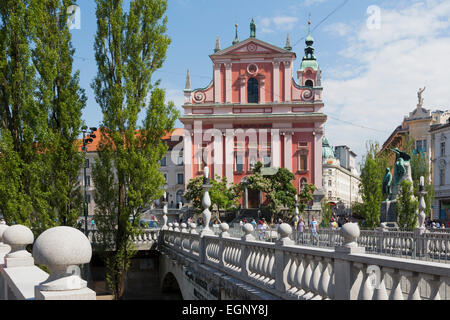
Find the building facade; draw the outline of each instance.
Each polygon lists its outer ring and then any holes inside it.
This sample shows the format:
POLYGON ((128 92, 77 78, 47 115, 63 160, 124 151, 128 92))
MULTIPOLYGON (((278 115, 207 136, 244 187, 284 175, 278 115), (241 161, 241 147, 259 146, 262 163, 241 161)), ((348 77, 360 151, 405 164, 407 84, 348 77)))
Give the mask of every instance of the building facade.
MULTIPOLYGON (((163 174, 166 180, 165 188, 167 196, 168 208, 173 209, 179 208, 180 201, 184 206, 185 202, 184 198, 185 186, 183 152, 183 139, 184 129, 177 128, 161 138, 168 146, 168 150, 165 156, 160 163, 160 170, 163 174)), ((101 138, 101 131, 94 131, 95 137, 91 143, 87 145, 86 160, 85 164, 86 168, 86 180, 84 177, 84 167, 80 171, 78 180, 83 194, 86 186, 86 201, 88 209, 88 215, 92 217, 95 213, 96 206, 94 198, 95 194, 95 188, 94 181, 92 177, 92 168, 98 156, 98 149, 101 138)), ((157 200, 154 204, 155 207, 161 206, 161 201, 157 200)), ((153 203, 149 204, 149 208, 153 207, 153 203)), ((78 151, 82 152, 81 147, 78 151)))
MULTIPOLYGON (((450 111, 446 111, 438 110, 432 111, 423 107, 424 103, 423 93, 425 89, 419 89, 418 96, 418 103, 415 109, 405 117, 401 125, 397 127, 383 145, 381 152, 396 148, 402 149, 407 134, 415 140, 415 146, 414 153, 422 154, 427 160, 431 172, 430 179, 435 188, 440 187, 439 180, 435 180, 436 174, 440 169, 434 165, 438 164, 433 159, 439 157, 440 150, 435 148, 435 144, 432 140, 432 135, 430 129, 437 126, 438 127, 446 124, 450 117, 450 111)), ((437 205, 437 200, 432 209, 434 218, 440 215, 439 209, 437 205)), ((390 158, 389 165, 392 167, 395 161, 395 154, 389 151, 390 158)))
POLYGON ((323 160, 323 188, 325 192, 325 196, 328 202, 339 211, 338 214, 349 214, 352 204, 356 202, 361 203, 362 201, 359 191, 359 187, 361 180, 358 172, 356 168, 356 154, 350 150, 350 148, 346 146, 339 146, 334 149, 330 146, 328 141, 324 136, 323 141, 323 150, 322 154, 323 160))
MULTIPOLYGON (((236 38, 230 47, 222 50, 218 38, 214 52, 210 57, 212 62, 213 80, 203 89, 191 89, 189 73, 186 81, 184 113, 180 120, 184 125, 185 184, 191 179, 203 174, 204 165, 209 165, 210 177, 226 177, 228 182, 239 183, 250 174, 254 164, 259 161, 267 168, 286 168, 295 174, 294 186, 299 189, 302 183, 312 183, 320 188, 322 184, 322 162, 321 157, 322 147, 323 125, 327 118, 323 112, 324 104, 322 100, 321 71, 314 56, 313 39, 310 33, 307 37, 305 53, 294 80, 294 72, 296 55, 291 49, 288 36, 284 49, 256 38, 256 27, 252 20, 250 38, 239 42, 236 29, 236 38)), ((256 208, 260 206, 263 197, 247 189, 241 203, 244 208, 256 208)))
POLYGON ((433 220, 439 220, 447 224, 450 220, 450 123, 432 126, 430 130, 431 139, 431 143, 434 151, 432 161, 434 169, 433 171, 434 189, 435 197, 433 205, 433 220))

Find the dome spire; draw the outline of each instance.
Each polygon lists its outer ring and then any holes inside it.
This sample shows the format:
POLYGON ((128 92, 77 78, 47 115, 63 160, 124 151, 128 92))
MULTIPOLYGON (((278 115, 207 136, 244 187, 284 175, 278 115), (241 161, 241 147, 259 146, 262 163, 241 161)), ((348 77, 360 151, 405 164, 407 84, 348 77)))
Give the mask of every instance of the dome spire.
POLYGON ((191 85, 190 72, 188 68, 187 71, 186 80, 185 87, 185 91, 190 91, 191 89, 191 85))
POLYGON ((238 43, 239 43, 238 36, 238 24, 235 24, 236 31, 235 32, 235 38, 233 42, 231 43, 234 45, 238 43))
POLYGON ((290 42, 290 39, 289 34, 288 32, 286 39, 286 43, 284 49, 289 51, 293 50, 292 49, 290 42))
POLYGON ((216 41, 216 43, 214 51, 215 53, 221 50, 220 47, 220 38, 221 37, 217 36, 216 41))

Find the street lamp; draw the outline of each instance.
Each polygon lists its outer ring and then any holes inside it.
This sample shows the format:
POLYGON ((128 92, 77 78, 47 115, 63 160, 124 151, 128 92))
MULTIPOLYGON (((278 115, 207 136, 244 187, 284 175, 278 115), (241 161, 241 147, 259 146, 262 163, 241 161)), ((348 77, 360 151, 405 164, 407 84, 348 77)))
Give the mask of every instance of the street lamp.
MULTIPOLYGON (((88 237, 88 228, 87 219, 88 215, 87 198, 87 181, 86 168, 87 170, 86 161, 87 149, 87 145, 92 143, 96 136, 94 133, 98 129, 94 127, 89 128, 89 135, 88 135, 88 130, 87 126, 83 126, 81 130, 83 134, 83 143, 82 150, 85 156, 84 171, 84 198, 83 205, 85 225, 84 232, 86 237, 88 237)), ((85 273, 85 277, 88 284, 89 282, 89 271, 88 264, 85 264, 84 267, 85 273)))

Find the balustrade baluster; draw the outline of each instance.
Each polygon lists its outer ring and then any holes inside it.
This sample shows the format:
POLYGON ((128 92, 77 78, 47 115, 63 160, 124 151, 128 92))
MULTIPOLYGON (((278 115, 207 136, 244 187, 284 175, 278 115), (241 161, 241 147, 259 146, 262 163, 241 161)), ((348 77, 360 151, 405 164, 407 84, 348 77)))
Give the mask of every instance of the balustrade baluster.
POLYGON ((330 280, 329 267, 329 260, 328 258, 324 258, 322 264, 323 262, 323 269, 320 280, 318 289, 319 293, 324 299, 328 297, 328 288, 330 280))
POLYGON ((312 261, 312 257, 308 255, 306 255, 304 259, 306 268, 305 269, 303 276, 302 283, 302 287, 306 292, 306 294, 302 297, 305 299, 310 299, 312 296, 311 290, 310 283, 312 279, 312 272, 313 272, 311 264, 313 263, 312 261))
POLYGON ((297 290, 296 286, 295 285, 295 274, 297 270, 297 263, 296 259, 294 255, 290 255, 290 261, 291 261, 287 279, 287 283, 288 283, 290 287, 287 292, 289 294, 294 294, 297 290))
POLYGON ((389 274, 392 279, 392 286, 388 300, 404 300, 403 294, 401 288, 401 283, 402 275, 396 270, 391 268, 383 267, 382 269, 385 273, 389 274))
POLYGON ((382 269, 380 269, 380 277, 378 285, 375 289, 374 291, 373 300, 388 300, 388 297, 385 286, 385 278, 386 272, 382 269))
POLYGON ((419 285, 421 278, 420 274, 415 273, 408 271, 400 270, 400 274, 409 280, 410 285, 410 289, 408 295, 408 300, 422 300, 420 293, 420 289, 419 285))
POLYGON ((296 298, 299 299, 307 292, 303 289, 302 280, 304 272, 304 260, 303 262, 304 256, 302 255, 297 255, 298 266, 297 267, 296 273, 294 278, 294 282, 297 288, 299 288, 299 290, 294 294, 298 297, 296 298))

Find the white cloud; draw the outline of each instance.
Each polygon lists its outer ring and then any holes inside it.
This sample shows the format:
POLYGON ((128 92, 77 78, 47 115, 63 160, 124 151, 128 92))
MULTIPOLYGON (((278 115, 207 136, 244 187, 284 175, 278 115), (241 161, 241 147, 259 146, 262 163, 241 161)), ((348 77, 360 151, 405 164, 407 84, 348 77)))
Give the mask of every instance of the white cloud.
POLYGON ((358 125, 380 130, 381 132, 340 123, 330 118, 326 126, 326 134, 333 145, 347 144, 361 156, 365 153, 366 140, 376 140, 383 144, 391 133, 416 106, 418 89, 426 85, 425 98, 425 107, 429 109, 450 109, 450 61, 448 53, 450 52, 450 2, 429 1, 425 3, 418 3, 399 9, 381 10, 381 30, 368 30, 365 21, 361 23, 359 29, 349 28, 349 32, 344 39, 347 43, 347 48, 338 54, 347 62, 332 67, 324 72, 324 96, 326 111, 331 116, 349 121, 358 125))
POLYGON ((257 18, 255 24, 260 28, 259 32, 263 34, 268 33, 273 33, 276 31, 289 31, 293 29, 296 25, 299 20, 297 17, 287 16, 277 16, 273 17, 267 17, 257 18))
POLYGON ((305 0, 303 4, 305 6, 311 6, 317 4, 319 4, 324 2, 327 0, 305 0))
POLYGON ((352 30, 352 28, 348 25, 344 23, 335 23, 326 26, 322 29, 326 32, 333 33, 331 34, 336 34, 341 37, 343 37, 349 34, 352 30))

